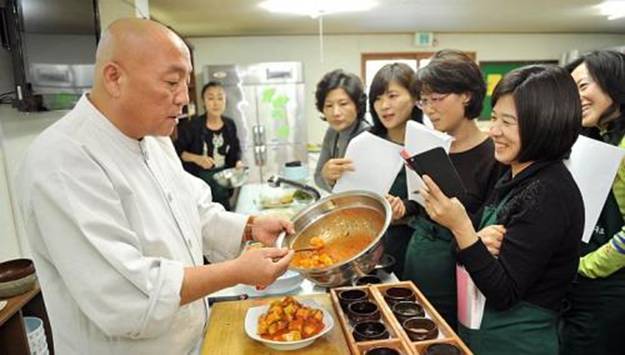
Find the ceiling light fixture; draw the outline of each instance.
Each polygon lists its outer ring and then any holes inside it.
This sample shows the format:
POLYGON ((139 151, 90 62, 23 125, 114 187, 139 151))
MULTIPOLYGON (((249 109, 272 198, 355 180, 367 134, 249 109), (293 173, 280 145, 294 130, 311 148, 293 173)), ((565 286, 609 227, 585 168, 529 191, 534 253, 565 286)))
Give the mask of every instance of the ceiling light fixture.
POLYGON ((313 18, 334 13, 367 11, 378 5, 375 0, 266 0, 259 4, 259 6, 271 12, 292 14, 309 16, 313 18))
POLYGON ((367 11, 377 6, 376 0, 266 0, 259 4, 260 7, 271 12, 276 13, 294 14, 304 16, 309 16, 314 19, 318 19, 320 56, 320 62, 324 63, 323 28, 323 17, 327 15, 338 13, 367 11))
POLYGON ((613 1, 605 1, 598 5, 596 5, 602 15, 607 16, 608 20, 613 20, 625 17, 625 1, 617 1, 611 0, 613 1))

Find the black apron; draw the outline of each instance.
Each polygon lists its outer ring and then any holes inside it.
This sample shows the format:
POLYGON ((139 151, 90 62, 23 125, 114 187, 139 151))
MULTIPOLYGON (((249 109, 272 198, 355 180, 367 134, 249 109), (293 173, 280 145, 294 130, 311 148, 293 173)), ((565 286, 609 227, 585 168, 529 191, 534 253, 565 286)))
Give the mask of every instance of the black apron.
MULTIPOLYGON (((625 354, 625 346, 623 342, 625 335, 625 267, 605 278, 590 279, 578 274, 572 288, 567 294, 565 301, 565 309, 563 313, 560 326, 561 350, 562 355, 600 354, 605 355, 625 354)), ((582 255, 588 254, 609 241, 621 228, 623 224, 623 219, 614 196, 610 193, 589 243, 582 243, 582 255)))
POLYGON ((210 186, 212 195, 212 201, 222 204, 226 210, 231 211, 231 206, 229 200, 232 193, 232 190, 219 185, 213 176, 223 170, 227 169, 227 167, 223 167, 206 170, 200 170, 198 173, 198 177, 204 181, 210 186))
MULTIPOLYGON (((404 260, 406 248, 413 232, 413 228, 402 222, 391 225, 387 230, 383 238, 384 251, 395 258, 396 262, 392 267, 392 272, 399 278, 401 278, 403 274, 404 260)), ((403 166, 390 188, 389 194, 405 199, 407 198, 406 175, 405 168, 403 166)))
MULTIPOLYGON (((537 355, 554 355, 558 354, 557 314, 550 310, 522 301, 506 311, 498 311, 490 308, 487 299, 482 320, 479 330, 469 329, 458 323, 460 336, 474 353, 480 355, 524 355, 528 354, 537 355)), ((485 207, 479 229, 496 224, 498 212, 508 200, 506 196, 496 208, 490 207, 485 207)))

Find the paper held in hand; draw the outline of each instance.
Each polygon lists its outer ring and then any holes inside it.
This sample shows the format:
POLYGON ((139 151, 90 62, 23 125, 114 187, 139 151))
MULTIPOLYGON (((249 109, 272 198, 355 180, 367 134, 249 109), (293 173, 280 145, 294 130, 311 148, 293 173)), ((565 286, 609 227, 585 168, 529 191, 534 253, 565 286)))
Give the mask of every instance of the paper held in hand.
POLYGON ((483 317, 485 306, 486 298, 476 286, 468 273, 463 266, 456 265, 457 297, 457 307, 458 321, 464 326, 470 329, 480 329, 481 322, 483 317))
POLYGON ((333 189, 333 192, 341 192, 351 190, 364 190, 374 192, 383 196, 388 193, 397 175, 403 164, 402 158, 400 156, 401 146, 376 136, 368 132, 363 132, 351 140, 346 150, 345 157, 352 160, 354 171, 347 171, 343 175, 337 182, 333 189))
POLYGON ((582 241, 588 243, 592 235, 593 231, 611 188, 615 177, 622 160, 625 155, 625 150, 615 146, 583 136, 580 136, 572 148, 570 159, 564 161, 581 191, 585 210, 585 226, 582 241))

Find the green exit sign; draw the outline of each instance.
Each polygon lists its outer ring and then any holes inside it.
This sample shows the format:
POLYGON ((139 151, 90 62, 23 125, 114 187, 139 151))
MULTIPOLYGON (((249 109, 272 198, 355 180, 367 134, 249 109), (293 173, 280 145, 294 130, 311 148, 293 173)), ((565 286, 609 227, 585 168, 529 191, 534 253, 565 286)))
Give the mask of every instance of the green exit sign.
POLYGON ((414 36, 414 45, 418 47, 432 47, 433 45, 434 37, 434 33, 432 32, 416 32, 414 36))

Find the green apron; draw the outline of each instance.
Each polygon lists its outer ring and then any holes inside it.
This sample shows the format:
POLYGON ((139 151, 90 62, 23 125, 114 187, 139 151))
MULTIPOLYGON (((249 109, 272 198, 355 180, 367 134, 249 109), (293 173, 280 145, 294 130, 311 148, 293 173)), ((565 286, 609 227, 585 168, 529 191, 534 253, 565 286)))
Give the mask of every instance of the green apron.
MULTIPOLYGON (((591 279, 578 274, 572 288, 566 297, 565 306, 560 325, 561 347, 561 355, 593 354, 612 355, 625 353, 625 346, 622 342, 625 335, 625 268, 623 268, 606 278, 591 279)), ((612 236, 620 230, 623 223, 623 219, 613 195, 610 193, 589 243, 582 243, 582 255, 589 253, 610 240, 612 236)))
POLYGON ((221 171, 226 169, 228 167, 223 167, 219 168, 205 170, 199 170, 198 176, 210 186, 211 190, 212 197, 212 201, 222 204, 226 210, 231 210, 231 208, 229 200, 231 195, 232 190, 224 187, 218 184, 213 177, 213 176, 221 171))
MULTIPOLYGON (((392 267, 392 271, 399 279, 403 274, 405 251, 413 231, 413 228, 402 222, 389 226, 383 238, 384 252, 394 257, 396 261, 392 267)), ((407 198, 406 177, 405 168, 402 167, 390 189, 389 194, 405 199, 407 198)))
POLYGON ((451 243, 453 236, 448 229, 422 216, 413 217, 409 224, 415 230, 406 248, 403 279, 412 281, 419 289, 452 328, 456 329, 457 325, 456 264, 456 256, 451 243))
MULTIPOLYGON (((479 330, 468 329, 459 323, 459 335, 476 355, 523 355, 527 354, 538 355, 554 355, 558 354, 557 314, 550 310, 522 301, 506 311, 497 311, 489 307, 487 299, 480 328, 479 330)), ((496 208, 490 207, 485 208, 479 229, 495 224, 497 220, 497 214, 507 201, 507 196, 496 208)))

